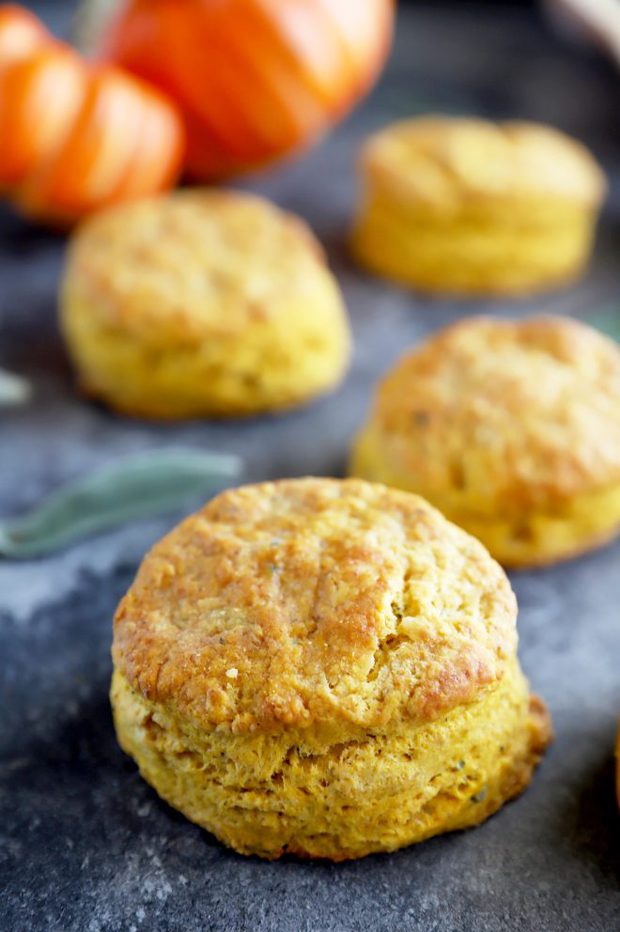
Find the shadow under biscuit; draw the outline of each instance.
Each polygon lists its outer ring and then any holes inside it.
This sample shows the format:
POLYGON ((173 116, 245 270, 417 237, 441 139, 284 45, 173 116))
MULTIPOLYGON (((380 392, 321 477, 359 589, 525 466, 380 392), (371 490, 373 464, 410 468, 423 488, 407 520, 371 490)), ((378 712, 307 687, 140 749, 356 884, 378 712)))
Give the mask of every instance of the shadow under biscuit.
POLYGON ((605 748, 585 774, 574 798, 564 814, 566 819, 565 826, 567 845, 574 853, 598 871, 605 884, 620 892, 620 847, 619 843, 620 817, 615 791, 616 765, 612 745, 605 748))

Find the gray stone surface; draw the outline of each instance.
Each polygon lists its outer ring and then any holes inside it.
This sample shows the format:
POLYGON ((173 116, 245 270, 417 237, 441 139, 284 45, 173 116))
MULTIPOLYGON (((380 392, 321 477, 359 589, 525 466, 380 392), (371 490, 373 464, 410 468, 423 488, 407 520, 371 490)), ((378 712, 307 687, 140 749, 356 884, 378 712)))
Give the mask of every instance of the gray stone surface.
MULTIPOLYGON (((158 800, 114 742, 107 696, 112 612, 147 547, 178 515, 122 529, 46 560, 21 564, 0 562, 0 928, 12 930, 318 930, 393 930, 610 932, 620 928, 620 826, 613 796, 613 737, 620 706, 620 543, 561 567, 512 577, 520 603, 521 660, 536 689, 549 700, 558 737, 528 792, 479 829, 434 840, 408 850, 340 866, 289 862, 270 864, 234 855, 158 800)), ((486 304, 484 310, 522 315, 535 307, 587 317, 619 301, 618 247, 620 146, 617 77, 602 63, 558 44, 530 14, 488 8, 466 10, 435 5, 402 14, 396 51, 385 77, 367 104, 317 151, 252 186, 307 217, 323 239, 345 292, 357 341, 353 370, 343 387, 330 398, 282 418, 159 426, 117 417, 76 397, 55 323, 54 298, 64 247, 63 239, 27 227, 4 211, 0 217, 0 363, 32 376, 37 391, 33 405, 0 418, 0 514, 17 513, 62 480, 127 451, 180 443, 243 453, 247 479, 342 471, 350 438, 364 414, 371 385, 406 345, 454 317, 481 309, 479 305, 419 299, 360 274, 349 261, 342 242, 354 198, 353 159, 358 142, 372 127, 414 110, 439 109, 532 117, 553 122, 587 140, 604 162, 615 182, 591 273, 580 286, 531 304, 486 304)), ((67 5, 46 4, 43 10, 59 23, 66 21, 67 5)))

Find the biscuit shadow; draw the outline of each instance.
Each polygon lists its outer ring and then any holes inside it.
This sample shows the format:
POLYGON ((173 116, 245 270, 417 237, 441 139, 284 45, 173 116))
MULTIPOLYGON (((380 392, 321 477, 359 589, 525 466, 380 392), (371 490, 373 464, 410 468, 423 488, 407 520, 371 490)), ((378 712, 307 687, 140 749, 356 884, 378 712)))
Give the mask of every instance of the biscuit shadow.
MULTIPOLYGON (((365 275, 364 270, 354 258, 349 242, 349 229, 345 224, 333 222, 320 231, 320 240, 328 259, 330 267, 340 272, 365 275)), ((368 279, 375 280, 372 276, 368 275, 368 279)))
POLYGON ((265 428, 285 426, 289 423, 296 424, 302 417, 313 418, 321 405, 329 406, 335 397, 342 389, 341 385, 327 392, 311 397, 285 408, 245 413, 229 413, 162 417, 150 416, 115 408, 113 404, 95 396, 81 391, 76 383, 70 364, 67 361, 67 370, 72 376, 71 393, 74 401, 93 410, 105 421, 129 429, 137 427, 153 431, 162 435, 169 434, 174 435, 182 431, 195 431, 204 429, 224 435, 229 434, 234 436, 240 432, 248 432, 261 431, 265 428))
POLYGON ((130 839, 139 839, 139 845, 165 835, 172 842, 192 830, 199 833, 201 846, 227 851, 210 833, 191 825, 183 815, 163 801, 142 778, 136 765, 117 743, 108 694, 109 682, 107 677, 99 682, 92 696, 47 733, 45 738, 31 738, 24 727, 24 740, 18 738, 9 743, 4 762, 0 762, 0 783, 4 792, 0 798, 0 817, 6 837, 19 839, 33 816, 36 820, 32 847, 44 870, 65 835, 72 835, 74 857, 99 850, 101 836, 106 838, 106 857, 112 857, 115 851, 130 839))
POLYGON ((611 888, 620 891, 620 819, 615 790, 616 765, 613 755, 608 752, 604 758, 598 760, 586 775, 577 797, 562 815, 566 833, 567 847, 577 856, 597 869, 604 880, 611 888))
MULTIPOLYGON (((108 762, 114 756, 109 753, 116 747, 108 693, 110 680, 106 677, 99 680, 90 697, 77 705, 67 709, 66 716, 59 715, 53 728, 48 731, 45 723, 36 731, 40 733, 33 737, 31 730, 24 725, 35 717, 28 708, 23 711, 24 728, 5 748, 5 756, 9 763, 3 773, 12 771, 11 760, 23 761, 25 767, 14 769, 22 773, 16 781, 16 790, 26 787, 33 781, 38 773, 49 771, 62 776, 87 769, 91 778, 98 779, 99 766, 108 762), (25 766, 27 761, 37 762, 32 768, 25 766), (44 727, 46 732, 45 739, 39 736, 44 727)), ((49 790, 52 795, 61 781, 50 781, 49 790)), ((54 714, 52 707, 47 713, 51 718, 54 714)))
POLYGON ((0 230, 3 240, 2 244, 4 256, 16 257, 21 261, 29 261, 33 254, 51 247, 60 251, 65 247, 68 237, 67 233, 60 229, 54 229, 42 223, 38 223, 30 218, 23 217, 8 204, 4 203, 0 207, 0 230))
POLYGON ((595 544, 578 553, 537 565, 531 565, 519 567, 509 567, 505 568, 510 579, 525 580, 529 577, 535 577, 560 580, 566 577, 567 580, 571 579, 577 568, 588 568, 598 566, 602 563, 614 565, 620 556, 620 533, 603 543, 595 544))
POLYGON ((69 397, 75 393, 72 383, 73 379, 70 362, 66 353, 57 323, 55 308, 47 298, 32 298, 22 320, 15 314, 9 319, 0 319, 3 331, 2 362, 7 368, 38 381, 43 377, 52 377, 54 381, 62 385, 62 396, 69 397))

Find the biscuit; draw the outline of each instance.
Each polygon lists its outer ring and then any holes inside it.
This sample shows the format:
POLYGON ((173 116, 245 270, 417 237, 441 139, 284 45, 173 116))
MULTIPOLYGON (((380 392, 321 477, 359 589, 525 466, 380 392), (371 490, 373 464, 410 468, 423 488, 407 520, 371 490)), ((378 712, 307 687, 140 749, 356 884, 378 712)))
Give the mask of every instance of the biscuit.
POLYGON ((579 554, 614 537, 620 529, 620 351, 615 343, 583 324, 563 317, 539 317, 516 322, 473 317, 446 328, 404 356, 379 385, 369 418, 354 444, 350 468, 351 474, 420 493, 441 510, 447 517, 480 539, 500 563, 514 567, 549 563, 579 554))
POLYGON ((224 492, 176 528, 150 551, 115 616, 112 699, 118 740, 162 798, 240 853, 275 859, 284 853, 341 860, 396 849, 439 833, 477 824, 526 787, 551 734, 544 704, 530 693, 516 656, 516 601, 505 575, 480 544, 416 496, 363 481, 308 478, 267 483, 224 492))
POLYGON ((350 355, 349 327, 339 289, 325 263, 320 246, 305 223, 264 200, 245 193, 193 189, 117 207, 89 219, 77 233, 71 245, 61 298, 61 325, 84 390, 121 411, 136 415, 161 418, 243 414, 287 408, 334 388, 344 375, 350 355))
POLYGON ((543 290, 573 280, 582 270, 590 254, 596 216, 606 190, 605 176, 589 152, 580 143, 547 126, 520 122, 495 124, 479 119, 434 116, 397 122, 372 137, 363 148, 361 159, 362 200, 352 234, 352 249, 361 263, 375 273, 420 290, 467 294, 523 294, 543 290))

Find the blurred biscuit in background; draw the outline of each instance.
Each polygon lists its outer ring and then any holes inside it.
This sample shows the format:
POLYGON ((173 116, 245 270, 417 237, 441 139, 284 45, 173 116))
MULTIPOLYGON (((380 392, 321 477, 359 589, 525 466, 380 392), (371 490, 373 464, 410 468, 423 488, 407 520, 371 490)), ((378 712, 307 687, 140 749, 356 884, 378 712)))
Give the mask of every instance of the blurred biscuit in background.
POLYGON ((87 393, 128 414, 160 418, 247 414, 287 408, 335 387, 346 372, 350 351, 349 327, 340 291, 324 260, 321 247, 303 221, 248 193, 191 189, 110 209, 89 219, 76 233, 70 248, 61 297, 61 323, 82 387, 87 393))
POLYGON ((515 322, 471 317, 441 331, 405 355, 380 383, 367 421, 354 444, 350 468, 353 475, 418 492, 439 508, 447 517, 480 539, 496 559, 508 566, 546 564, 584 552, 614 537, 620 529, 620 350, 614 342, 579 322, 561 317, 538 317, 515 322))
POLYGON ((394 123, 368 139, 360 159, 361 200, 352 235, 352 248, 360 263, 377 274, 420 290, 467 294, 528 294, 566 283, 579 276, 590 254, 597 213, 606 191, 605 177, 586 147, 551 127, 523 122, 492 123, 481 119, 432 116, 394 123))

